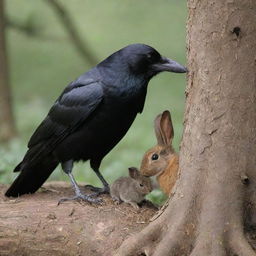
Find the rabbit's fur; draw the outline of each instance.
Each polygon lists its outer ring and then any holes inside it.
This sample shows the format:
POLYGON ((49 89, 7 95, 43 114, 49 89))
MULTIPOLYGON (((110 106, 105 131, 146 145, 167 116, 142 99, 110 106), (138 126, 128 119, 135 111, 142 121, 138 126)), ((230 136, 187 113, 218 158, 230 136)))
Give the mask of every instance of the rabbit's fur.
POLYGON ((174 150, 172 146, 172 141, 174 136, 174 132, 170 112, 165 110, 163 113, 158 115, 155 119, 154 123, 155 133, 157 140, 157 145, 147 151, 144 155, 141 164, 140 170, 141 174, 148 177, 156 175, 158 183, 165 194, 169 195, 171 190, 174 185, 176 181, 178 172, 179 164, 179 156, 174 150))
POLYGON ((110 187, 110 192, 112 199, 118 203, 124 202, 127 203, 131 204, 134 208, 138 208, 138 203, 139 203, 144 200, 145 195, 146 195, 152 191, 152 184, 150 178, 145 176, 141 175, 137 168, 133 167, 129 168, 129 177, 121 177, 116 180, 110 187))

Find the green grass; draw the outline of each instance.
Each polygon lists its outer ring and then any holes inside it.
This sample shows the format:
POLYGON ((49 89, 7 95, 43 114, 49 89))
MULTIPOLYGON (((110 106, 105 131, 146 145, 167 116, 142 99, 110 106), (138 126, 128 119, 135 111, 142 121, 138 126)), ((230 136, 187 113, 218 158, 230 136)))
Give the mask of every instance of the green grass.
MULTIPOLYGON (((12 170, 22 158, 26 150, 26 144, 33 131, 45 116, 54 101, 68 83, 90 68, 79 55, 70 43, 66 34, 54 13, 45 1, 36 0, 13 0, 7 2, 7 14, 10 18, 23 22, 29 19, 42 28, 41 33, 49 39, 45 40, 38 38, 29 37, 18 31, 8 29, 8 49, 15 115, 20 136, 6 145, 0 145, 0 183, 10 183, 14 177, 12 170)), ((106 1, 100 0, 62 0, 61 2, 67 7, 82 37, 88 43, 99 60, 103 59, 113 52, 131 43, 141 42, 151 45, 164 55, 185 64, 185 36, 186 0, 161 0, 157 1, 149 0, 125 0, 121 1, 111 0, 106 1)), ((164 73, 153 79, 150 83, 145 107, 142 115, 138 115, 136 120, 124 139, 104 159, 101 168, 106 179, 111 182, 119 176, 127 174, 127 166, 139 166, 143 154, 147 149, 155 144, 155 140, 153 128, 153 120, 156 115, 166 109, 171 109, 175 132, 174 147, 178 150, 182 132, 184 101, 185 75, 164 73)), ((100 185, 87 163, 78 163, 75 168, 74 173, 78 181, 84 181, 96 185, 100 185)), ((56 180, 68 180, 60 170, 56 170, 50 178, 56 180)))

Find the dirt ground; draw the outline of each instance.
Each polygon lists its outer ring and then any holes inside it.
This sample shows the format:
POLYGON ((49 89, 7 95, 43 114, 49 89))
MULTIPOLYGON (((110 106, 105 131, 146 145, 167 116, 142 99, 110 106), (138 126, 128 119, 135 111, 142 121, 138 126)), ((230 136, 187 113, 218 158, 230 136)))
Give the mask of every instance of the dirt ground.
POLYGON ((124 239, 130 235, 139 231, 146 226, 152 216, 156 213, 157 209, 149 202, 144 203, 140 209, 136 210, 132 207, 124 203, 117 205, 113 203, 109 195, 102 195, 103 202, 102 205, 92 205, 86 202, 74 201, 64 202, 58 206, 58 200, 63 197, 72 196, 73 192, 70 184, 59 182, 48 183, 36 193, 31 195, 25 195, 16 199, 11 199, 4 197, 4 193, 7 188, 7 185, 0 185, 0 255, 3 256, 42 256, 74 255, 99 256, 111 256, 120 245, 124 239))

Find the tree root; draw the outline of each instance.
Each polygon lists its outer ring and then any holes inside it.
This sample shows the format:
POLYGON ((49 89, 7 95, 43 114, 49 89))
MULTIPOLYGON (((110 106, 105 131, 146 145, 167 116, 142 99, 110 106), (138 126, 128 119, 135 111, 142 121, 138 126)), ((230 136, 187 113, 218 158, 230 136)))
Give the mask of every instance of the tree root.
POLYGON ((228 199, 232 199, 230 203, 224 196, 221 200, 220 194, 217 192, 203 197, 200 204, 194 199, 188 197, 184 197, 185 200, 180 205, 178 202, 181 198, 171 198, 168 206, 162 214, 138 234, 131 237, 123 243, 114 256, 140 256, 144 255, 149 256, 225 256, 256 256, 255 252, 245 237, 244 232, 244 222, 241 211, 242 200, 234 204, 231 195, 228 199))
POLYGON ((140 256, 144 255, 149 256, 164 256, 168 255, 173 256, 206 256, 204 255, 211 256, 254 256, 256 254, 246 239, 241 229, 226 233, 224 229, 220 234, 214 234, 215 239, 213 240, 211 235, 202 235, 196 236, 195 232, 189 233, 185 224, 179 223, 170 227, 166 225, 166 221, 157 222, 153 223, 147 227, 141 232, 131 237, 122 244, 115 256, 140 256))
POLYGON ((125 255, 131 255, 129 256, 136 255, 149 255, 148 253, 152 249, 148 247, 154 246, 160 241, 161 237, 161 234, 160 236, 158 235, 162 233, 162 227, 159 225, 151 225, 149 226, 148 226, 138 234, 132 236, 123 243, 122 246, 116 255, 118 256, 125 255))
POLYGON ((229 239, 229 246, 233 255, 246 256, 251 256, 256 255, 255 251, 252 248, 246 239, 242 231, 243 230, 236 230, 231 233, 229 239))
POLYGON ((179 255, 184 255, 182 253, 188 250, 188 246, 181 243, 186 239, 187 242, 189 237, 194 231, 195 225, 192 220, 192 214, 190 214, 190 211, 186 211, 180 212, 179 216, 174 215, 170 216, 167 211, 165 211, 149 225, 143 230, 138 234, 136 234, 125 241, 115 254, 115 256, 131 256, 140 255, 152 256, 179 255), (174 222, 171 222, 172 218, 174 222), (171 225, 168 223, 173 223, 171 225))

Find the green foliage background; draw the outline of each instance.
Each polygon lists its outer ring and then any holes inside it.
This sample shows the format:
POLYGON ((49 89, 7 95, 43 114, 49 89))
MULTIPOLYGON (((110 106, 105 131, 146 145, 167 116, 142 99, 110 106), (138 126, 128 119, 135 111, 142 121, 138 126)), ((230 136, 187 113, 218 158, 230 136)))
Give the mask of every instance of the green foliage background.
MULTIPOLYGON (((17 30, 9 28, 7 34, 8 54, 15 115, 19 137, 7 144, 0 144, 0 183, 10 183, 16 175, 11 172, 22 158, 26 150, 26 144, 34 130, 46 115, 50 107, 66 85, 88 69, 90 65, 84 61, 70 42, 66 33, 55 14, 47 2, 42 0, 12 0, 6 2, 6 16, 20 23, 32 23, 36 26, 41 37, 31 37, 17 30)), ((138 42, 148 44, 156 48, 160 53, 185 65, 185 43, 186 1, 182 0, 125 0, 121 1, 113 0, 62 0, 61 3, 68 9, 81 36, 90 46, 93 52, 100 61, 113 52, 129 44, 138 42)), ((119 176, 127 174, 127 167, 134 166, 139 167, 141 159, 145 151, 156 143, 153 128, 153 120, 156 115, 166 109, 171 109, 175 132, 174 146, 178 152, 182 133, 184 102, 185 75, 169 73, 163 73, 153 79, 150 83, 145 107, 142 115, 138 115, 135 122, 125 137, 104 160, 101 167, 102 173, 110 183, 119 176)), ((79 163, 75 165, 74 174, 78 181, 97 185, 101 185, 87 163, 79 163)), ((67 180, 66 176, 58 169, 51 176, 50 180, 67 180)), ((152 197, 158 197, 159 192, 155 192, 152 197)))

